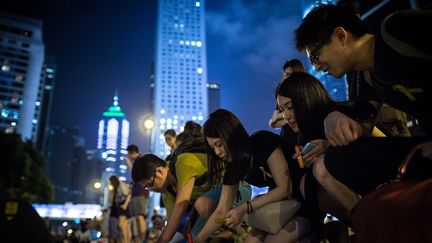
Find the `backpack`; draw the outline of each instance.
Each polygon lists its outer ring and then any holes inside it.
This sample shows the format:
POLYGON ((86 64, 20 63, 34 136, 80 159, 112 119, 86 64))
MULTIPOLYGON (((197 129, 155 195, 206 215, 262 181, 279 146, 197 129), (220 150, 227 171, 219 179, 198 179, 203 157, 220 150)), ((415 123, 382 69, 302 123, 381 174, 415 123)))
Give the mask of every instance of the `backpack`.
MULTIPOLYGON (((177 180, 176 170, 176 166, 177 160, 179 155, 185 153, 202 153, 206 154, 207 152, 205 143, 203 139, 201 138, 193 138, 182 142, 175 150, 172 154, 170 158, 169 164, 169 168, 170 172, 175 178, 177 180)), ((202 175, 197 177, 195 181, 195 185, 200 186, 204 185, 209 182, 208 181, 208 172, 206 172, 202 175)), ((175 189, 172 186, 167 188, 168 192, 170 192, 175 198, 176 194, 176 193, 175 189)))
MULTIPOLYGON (((377 118, 377 122, 376 126, 388 136, 410 136, 411 134, 407 124, 408 122, 407 114, 384 103, 382 107, 379 111, 377 118)), ((428 60, 432 60, 432 55, 420 50, 414 46, 395 37, 386 31, 386 25, 391 18, 395 16, 396 12, 386 17, 381 26, 380 31, 382 37, 385 43, 395 51, 401 55, 409 57, 428 60)), ((394 90, 405 94, 410 100, 414 102, 415 98, 411 93, 424 92, 419 88, 406 88, 401 85, 394 85, 394 90)), ((372 76, 369 72, 365 71, 363 73, 363 77, 368 84, 375 89, 380 89, 380 87, 374 80, 372 76)), ((417 10, 417 13, 421 14, 430 15, 430 12, 417 10)), ((407 14, 416 14, 416 13, 408 11, 402 13, 407 14)), ((383 82, 381 79, 379 82, 383 82)))
POLYGON ((388 137, 399 137, 397 136, 407 137, 411 136, 410 130, 407 125, 408 121, 407 114, 384 103, 378 112, 376 119, 376 123, 375 126, 379 129, 388 137))

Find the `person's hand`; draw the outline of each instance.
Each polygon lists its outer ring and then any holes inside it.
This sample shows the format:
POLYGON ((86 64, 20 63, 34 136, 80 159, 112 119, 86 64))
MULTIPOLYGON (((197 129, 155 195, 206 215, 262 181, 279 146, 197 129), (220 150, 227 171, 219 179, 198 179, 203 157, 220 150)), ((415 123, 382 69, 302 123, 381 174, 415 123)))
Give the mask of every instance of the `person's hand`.
POLYGON ((427 142, 423 145, 421 149, 422 155, 424 157, 428 159, 432 160, 432 141, 429 141, 427 142))
POLYGON ((352 142, 356 140, 360 137, 362 133, 362 129, 359 123, 345 115, 337 111, 334 111, 327 115, 324 121, 325 133, 327 139, 332 146, 342 146, 347 145, 352 142))
POLYGON ((119 206, 124 210, 127 210, 127 205, 125 204, 123 204, 119 206))
POLYGON ((283 113, 277 109, 273 112, 272 117, 269 122, 269 126, 272 128, 279 128, 283 126, 287 123, 283 117, 283 113))
MULTIPOLYGON (((313 140, 309 142, 315 145, 315 147, 311 150, 305 154, 303 155, 299 152, 293 155, 293 158, 296 159, 301 156, 303 159, 304 164, 306 167, 310 167, 312 165, 316 158, 320 156, 325 153, 325 152, 329 146, 329 142, 327 140, 317 139, 318 140, 313 140)), ((303 147, 299 148, 303 150, 303 147)))
POLYGON ((240 224, 243 218, 244 213, 245 215, 245 211, 243 208, 244 205, 241 205, 230 210, 227 214, 225 221, 225 225, 230 228, 232 228, 236 225, 240 224))

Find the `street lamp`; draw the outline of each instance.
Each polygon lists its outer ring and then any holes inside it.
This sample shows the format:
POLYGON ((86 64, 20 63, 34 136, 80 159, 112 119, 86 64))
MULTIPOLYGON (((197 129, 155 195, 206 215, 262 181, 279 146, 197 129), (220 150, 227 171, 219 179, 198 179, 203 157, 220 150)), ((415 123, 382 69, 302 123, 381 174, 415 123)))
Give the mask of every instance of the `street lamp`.
POLYGON ((90 186, 91 195, 91 200, 95 202, 99 202, 100 203, 101 198, 100 200, 101 190, 103 185, 101 180, 99 179, 95 179, 91 181, 89 186, 90 186))
POLYGON ((99 181, 95 182, 94 181, 93 187, 98 190, 102 187, 102 183, 99 181))
POLYGON ((150 152, 151 148, 151 132, 155 126, 155 122, 153 116, 151 115, 146 115, 142 118, 141 123, 141 127, 143 131, 145 136, 147 136, 147 138, 145 140, 147 141, 147 145, 146 152, 150 152))
POLYGON ((154 122, 153 119, 149 118, 147 118, 144 122, 144 126, 147 130, 151 130, 154 126, 154 122))

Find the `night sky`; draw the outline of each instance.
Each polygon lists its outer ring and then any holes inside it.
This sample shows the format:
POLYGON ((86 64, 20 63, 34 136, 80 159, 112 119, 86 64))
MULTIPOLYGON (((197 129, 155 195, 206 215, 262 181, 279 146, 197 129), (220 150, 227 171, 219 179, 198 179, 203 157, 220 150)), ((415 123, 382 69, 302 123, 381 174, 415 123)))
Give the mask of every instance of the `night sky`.
MULTIPOLYGON (((42 0, 38 1, 22 0, 7 0, 0 9, 42 19, 44 23, 43 37, 47 55, 55 56, 58 68, 50 123, 64 125, 68 127, 78 126, 81 134, 86 140, 86 147, 91 149, 96 147, 98 122, 101 118, 103 112, 111 105, 114 92, 118 91, 120 105, 131 124, 131 135, 130 142, 144 147, 144 136, 140 128, 140 119, 150 111, 150 91, 149 84, 152 62, 155 57, 155 39, 157 0, 102 1, 98 0, 42 0)), ((274 108, 274 90, 281 77, 281 67, 286 59, 297 58, 305 61, 304 56, 294 49, 293 31, 300 22, 301 12, 300 4, 295 1, 274 0, 250 1, 240 0, 206 1, 206 15, 208 80, 221 84, 221 93, 222 107, 232 111, 239 117, 249 132, 270 128, 267 125, 274 108)))

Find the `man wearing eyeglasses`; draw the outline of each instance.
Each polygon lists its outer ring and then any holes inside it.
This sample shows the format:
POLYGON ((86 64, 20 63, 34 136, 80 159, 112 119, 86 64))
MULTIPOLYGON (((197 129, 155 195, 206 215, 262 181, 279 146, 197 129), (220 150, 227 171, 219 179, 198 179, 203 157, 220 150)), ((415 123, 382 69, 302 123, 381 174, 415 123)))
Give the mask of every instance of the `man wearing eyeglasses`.
POLYGON ((207 155, 203 153, 183 153, 178 156, 176 164, 175 176, 172 174, 167 162, 152 154, 147 154, 137 159, 133 165, 132 172, 132 177, 133 181, 142 185, 149 190, 157 192, 161 192, 165 196, 164 201, 167 210, 168 222, 158 242, 169 242, 175 234, 181 223, 183 216, 190 206, 190 202, 194 201, 200 196, 211 189, 209 183, 201 184, 196 180, 206 173, 208 169, 207 164, 207 155), (173 193, 164 193, 171 191, 173 193))
MULTIPOLYGON (((348 79, 350 90, 357 91, 355 99, 371 101, 377 107, 382 103, 386 103, 417 118, 422 128, 429 136, 432 132, 432 120, 428 106, 432 101, 432 83, 430 79, 430 68, 432 64, 432 39, 424 35, 423 24, 432 22, 432 12, 424 10, 414 11, 402 11, 389 15, 376 33, 371 33, 368 28, 361 20, 353 7, 344 5, 322 5, 313 9, 305 18, 295 32, 296 36, 296 46, 301 51, 305 51, 315 69, 339 78, 346 74, 357 74, 348 79)), ((327 118, 325 122, 326 127, 325 132, 330 143, 335 146, 342 146, 354 141, 366 132, 358 123, 338 112, 333 112, 327 118)))

